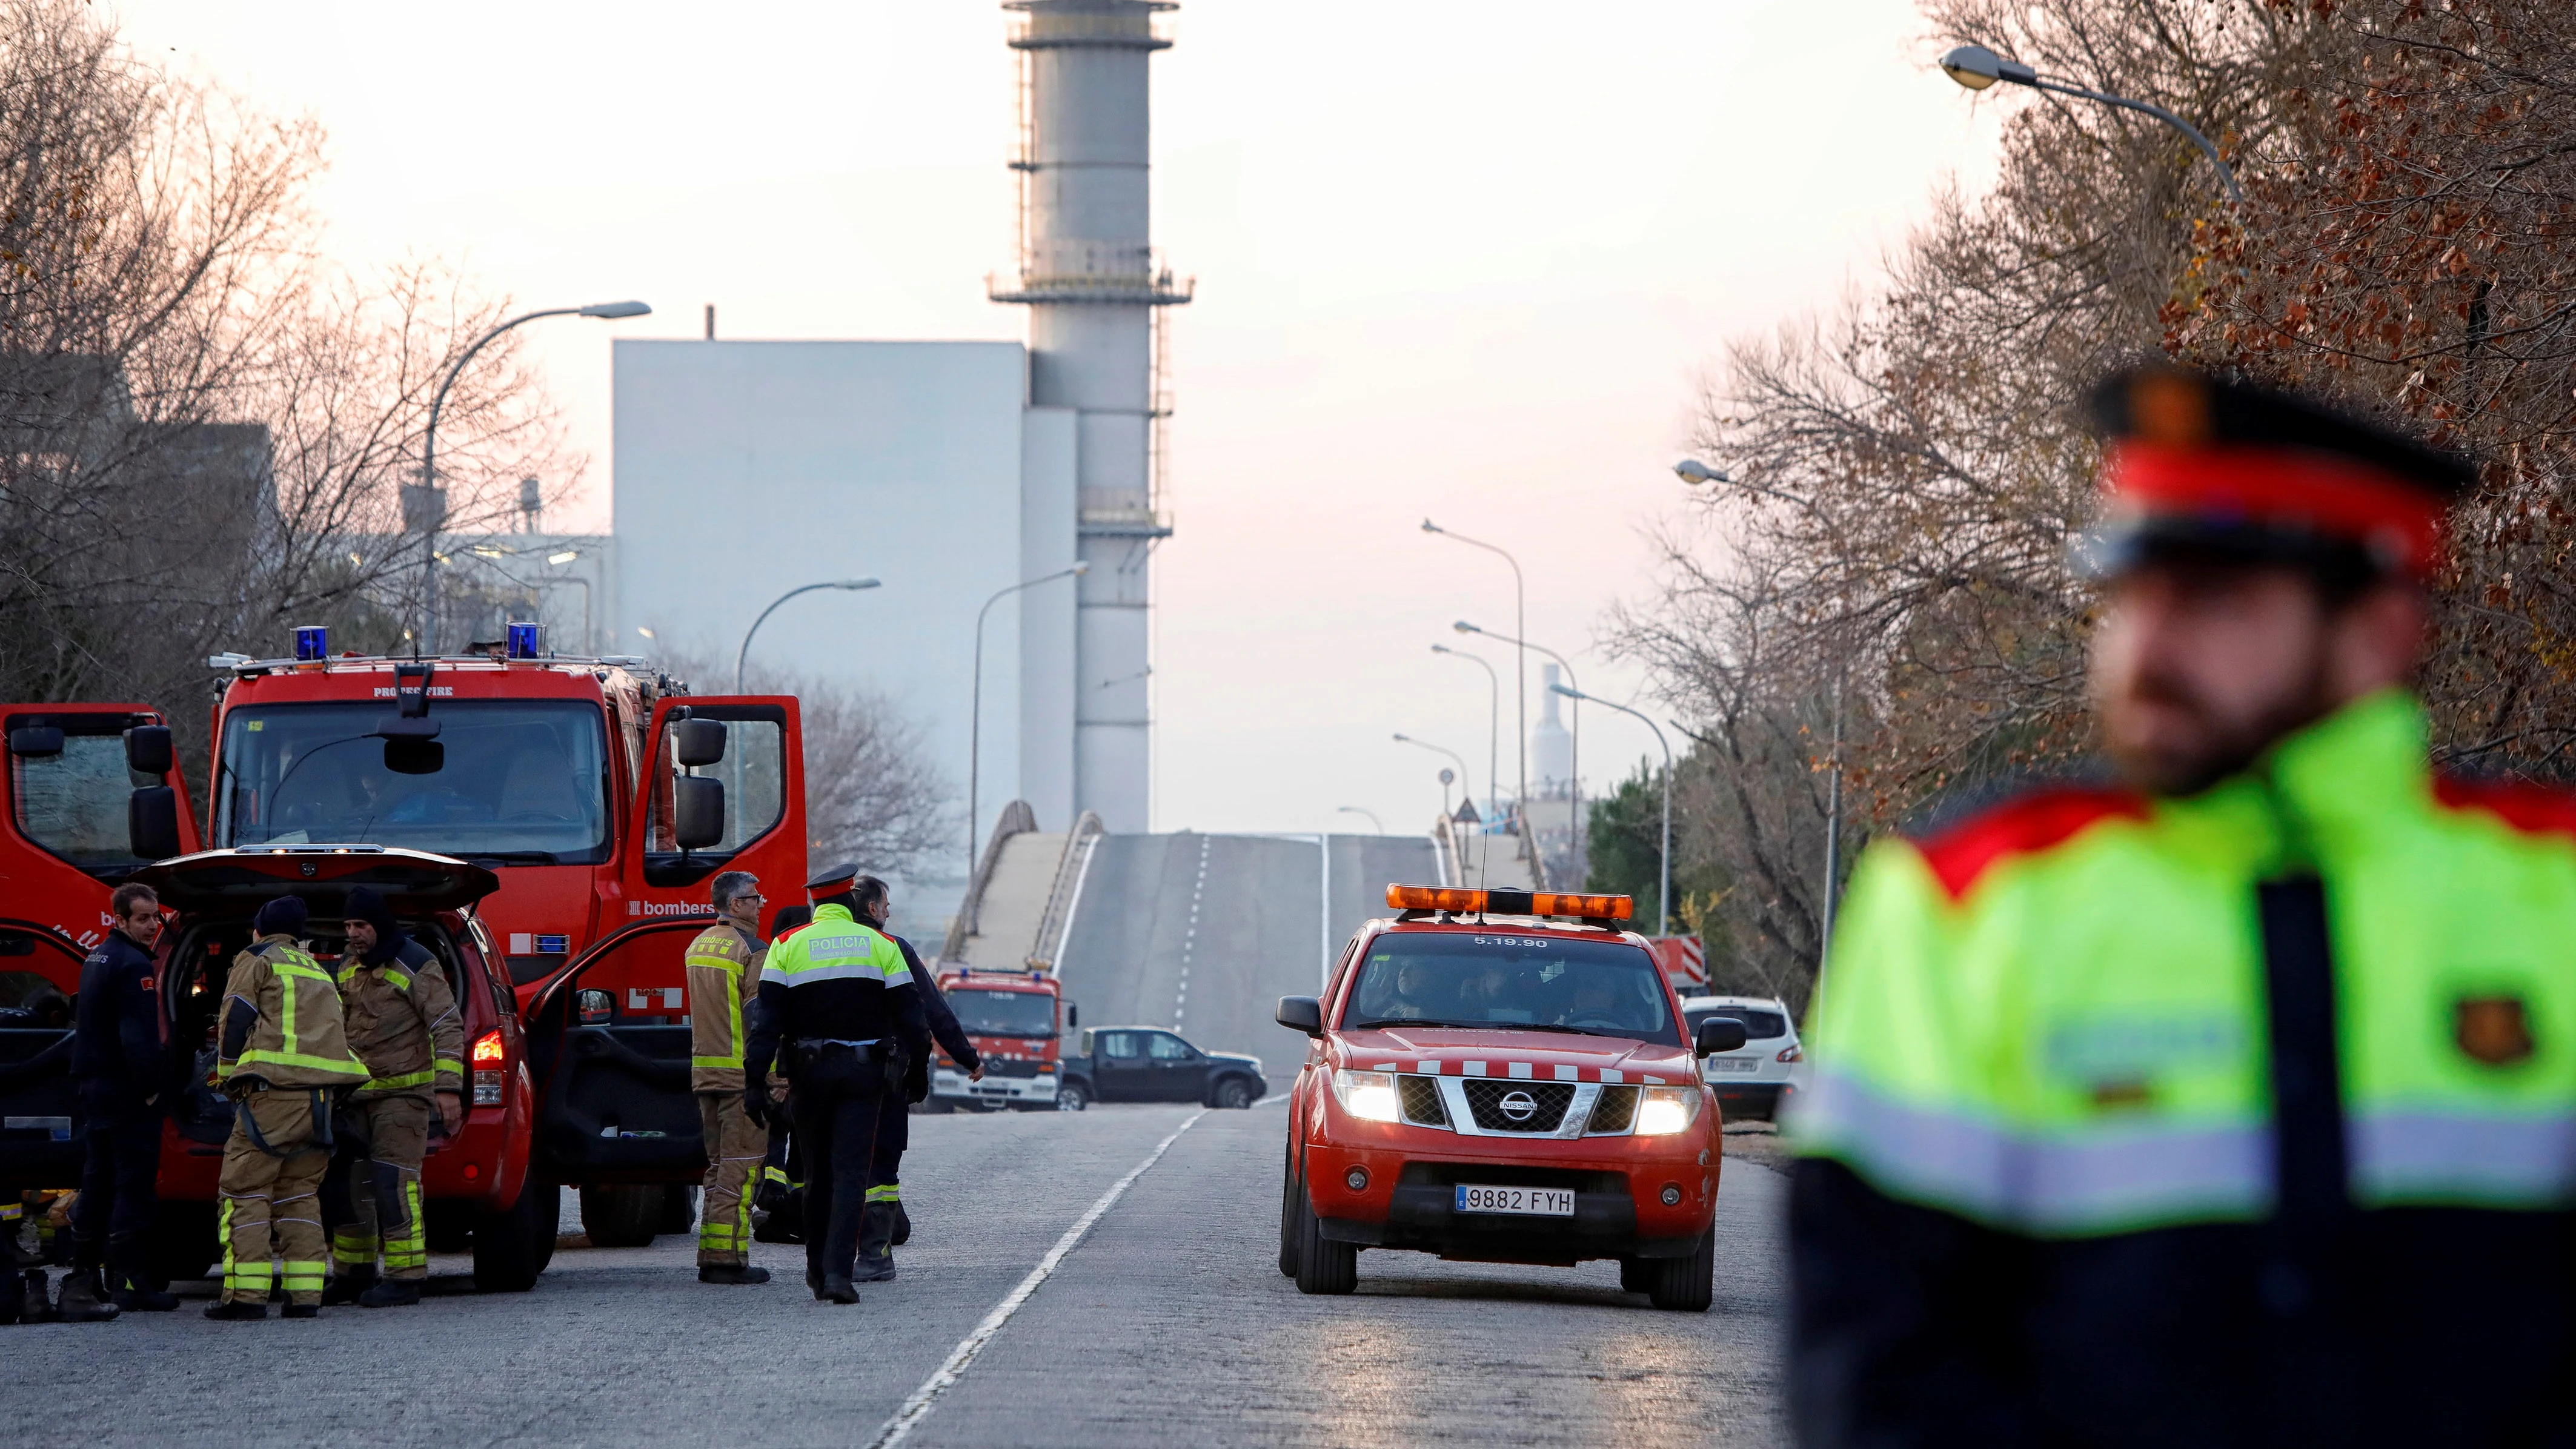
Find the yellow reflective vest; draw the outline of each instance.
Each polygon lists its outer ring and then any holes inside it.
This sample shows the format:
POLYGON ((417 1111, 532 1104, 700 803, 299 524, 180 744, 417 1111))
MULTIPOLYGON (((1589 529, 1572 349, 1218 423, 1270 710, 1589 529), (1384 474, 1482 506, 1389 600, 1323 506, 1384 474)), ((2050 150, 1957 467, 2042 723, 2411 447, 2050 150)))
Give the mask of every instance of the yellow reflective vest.
POLYGON ((748 1001, 756 998, 758 977, 765 952, 756 940, 730 923, 718 923, 693 939, 686 952, 686 987, 693 1038, 692 1089, 698 1092, 739 1092, 744 1087, 743 1062, 747 1039, 745 1015, 748 1001))
POLYGON ((235 958, 227 980, 223 1014, 230 1015, 238 1002, 248 1005, 255 1017, 237 1055, 218 1057, 217 1078, 256 1077, 275 1087, 329 1087, 362 1083, 370 1074, 348 1047, 340 994, 333 979, 290 935, 276 934, 261 937, 235 958))

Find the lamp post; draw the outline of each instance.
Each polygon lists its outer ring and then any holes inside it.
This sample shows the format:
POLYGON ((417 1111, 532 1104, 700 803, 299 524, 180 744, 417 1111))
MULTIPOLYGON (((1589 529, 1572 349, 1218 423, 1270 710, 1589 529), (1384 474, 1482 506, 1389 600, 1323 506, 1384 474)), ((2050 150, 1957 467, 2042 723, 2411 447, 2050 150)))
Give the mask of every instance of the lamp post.
MULTIPOLYGON (((1456 765, 1463 800, 1470 806, 1473 801, 1472 777, 1462 756, 1446 748, 1399 732, 1392 737, 1395 741, 1428 749, 1447 757, 1456 765)), ((1444 789, 1444 836, 1450 842, 1453 857, 1459 852, 1455 817, 1447 812, 1446 797, 1449 771, 1444 768, 1442 772, 1444 789)), ((1478 838, 1488 840, 1478 867, 1481 881, 1483 857, 1490 855, 1490 843, 1480 822, 1478 838)), ((1455 861, 1462 882, 1469 865, 1462 858, 1455 861)))
POLYGON ((821 582, 798 587, 780 596, 764 609, 744 636, 738 651, 734 683, 735 693, 743 693, 748 648, 758 630, 774 610, 789 600, 805 593, 820 590, 860 591, 881 587, 879 578, 863 578, 821 582))
POLYGON ((1671 872, 1670 868, 1671 808, 1673 765, 1669 744, 1660 728, 1650 717, 1630 707, 1587 695, 1568 685, 1554 686, 1555 693, 1575 700, 1593 702, 1634 717, 1647 724, 1657 739, 1665 758, 1663 787, 1658 916, 1658 936, 1669 934, 1671 872))
POLYGON ((981 666, 985 623, 992 607, 1006 597, 1033 587, 1060 579, 1082 576, 1088 572, 1088 561, 1078 561, 1067 568, 1005 587, 992 594, 979 609, 975 636, 972 698, 970 709, 970 782, 969 837, 966 864, 970 891, 975 870, 979 827, 977 815, 980 805, 980 706, 981 666))
POLYGON ((1392 736, 1395 741, 1431 750, 1447 757, 1456 764, 1464 798, 1471 803, 1473 798, 1472 778, 1462 757, 1447 748, 1398 732, 1392 736))
POLYGON ((2169 110, 2156 105, 2085 88, 2060 80, 2041 77, 2030 65, 1998 55, 1987 47, 1971 44, 1954 48, 1939 59, 1938 66, 1962 87, 1979 92, 2001 81, 2144 113, 2176 129, 2192 141, 2218 171, 2230 200, 2241 205, 2245 200, 2235 178, 2216 147, 2202 132, 2169 110))
POLYGON ((1373 812, 1360 807, 1341 806, 1336 808, 1335 813, 1353 813, 1362 815, 1370 820, 1375 832, 1382 835, 1385 831, 1381 820, 1373 812))
MULTIPOLYGON (((1489 711, 1489 793, 1493 788, 1498 777, 1499 689, 1498 674, 1489 663, 1480 657, 1434 643, 1430 649, 1435 653, 1463 659, 1476 664, 1488 673, 1491 689, 1489 711)), ((1489 801, 1499 814, 1498 802, 1489 801)))
POLYGON ((607 321, 649 315, 652 308, 640 301, 629 300, 577 307, 544 309, 522 314, 491 329, 466 350, 451 367, 435 395, 426 423, 421 487, 424 491, 420 513, 424 538, 424 598, 422 627, 416 637, 427 655, 437 655, 436 536, 444 515, 443 494, 438 488, 435 459, 437 429, 445 398, 466 365, 487 345, 506 332, 531 321, 549 317, 578 315, 607 321))
MULTIPOLYGON (((1521 567, 1511 553, 1498 546, 1451 532, 1425 517, 1421 525, 1422 531, 1441 535, 1500 556, 1510 565, 1515 577, 1516 609, 1515 633, 1526 637, 1525 586, 1521 567)), ((1527 793, 1526 647, 1516 647, 1516 721, 1519 767, 1517 800, 1526 800, 1527 793)), ((1489 790, 1498 793, 1498 787, 1489 778, 1489 790)))
MULTIPOLYGON (((1586 874, 1583 850, 1583 820, 1579 765, 1580 731, 1580 710, 1578 701, 1571 710, 1569 783, 1571 850, 1578 882, 1586 874)), ((1565 656, 1547 648, 1497 634, 1464 620, 1453 623, 1453 629, 1462 634, 1476 634, 1496 639, 1509 645, 1534 649, 1559 665, 1565 673, 1567 682, 1579 688, 1579 680, 1573 667, 1565 656)))

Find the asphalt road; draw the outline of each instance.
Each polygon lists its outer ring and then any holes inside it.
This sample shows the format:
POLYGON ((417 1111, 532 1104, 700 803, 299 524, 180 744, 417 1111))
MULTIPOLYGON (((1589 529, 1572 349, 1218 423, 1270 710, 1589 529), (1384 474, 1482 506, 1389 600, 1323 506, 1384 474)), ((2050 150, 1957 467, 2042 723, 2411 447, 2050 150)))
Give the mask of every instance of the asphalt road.
POLYGON ((917 1119, 905 1186, 918 1226, 894 1285, 868 1285, 856 1309, 815 1304, 801 1287, 801 1248, 757 1246, 778 1280, 757 1289, 697 1285, 686 1237, 628 1250, 564 1250, 531 1294, 473 1295, 460 1257, 434 1259, 434 1296, 415 1310, 329 1309, 314 1323, 208 1324, 196 1312, 212 1285, 181 1285, 193 1297, 179 1312, 94 1325, 0 1328, 10 1370, 0 1381, 0 1420, 17 1443, 437 1446, 668 1443, 871 1444, 912 1401, 904 1444, 924 1446, 1586 1444, 1782 1443, 1777 1349, 1784 1292, 1777 1229, 1783 1179, 1730 1156, 1721 1193, 1716 1308, 1704 1315, 1661 1313, 1618 1291, 1613 1264, 1564 1270, 1444 1263, 1415 1254, 1364 1252, 1359 1292, 1346 1298, 1304 1298, 1274 1267, 1281 1106, 1227 1114, 1174 1106, 917 1119), (935 1398, 919 1392, 1100 1199, 1169 1139, 1168 1147, 1061 1257, 935 1398))

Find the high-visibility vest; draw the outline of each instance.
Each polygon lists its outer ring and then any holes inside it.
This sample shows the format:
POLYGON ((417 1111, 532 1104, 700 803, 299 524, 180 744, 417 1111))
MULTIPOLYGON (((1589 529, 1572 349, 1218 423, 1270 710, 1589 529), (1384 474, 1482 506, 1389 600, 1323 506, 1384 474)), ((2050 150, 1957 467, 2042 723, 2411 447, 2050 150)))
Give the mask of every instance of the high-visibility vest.
POLYGON ((732 924, 718 924, 699 934, 688 946, 685 958, 687 994, 693 1035, 692 1088, 696 1091, 740 1091, 744 1085, 742 1070, 746 1042, 745 1005, 747 992, 756 996, 762 949, 732 924))
POLYGON ((2057 791, 2027 797, 1925 841, 1882 839, 1858 864, 1804 1040, 1813 1080, 1791 1111, 1796 1150, 1841 1162, 1884 1194, 2007 1230, 2062 1238, 2268 1217, 2277 1189, 2260 883, 2314 875, 2325 900, 2349 1197, 2358 1207, 2443 1206, 2537 1209, 2576 1206, 2576 802, 2551 790, 2441 780, 2428 768, 2424 712, 2410 696, 2393 690, 2363 700, 2281 743, 2262 766, 2190 799, 2152 799, 2115 791, 2057 791))

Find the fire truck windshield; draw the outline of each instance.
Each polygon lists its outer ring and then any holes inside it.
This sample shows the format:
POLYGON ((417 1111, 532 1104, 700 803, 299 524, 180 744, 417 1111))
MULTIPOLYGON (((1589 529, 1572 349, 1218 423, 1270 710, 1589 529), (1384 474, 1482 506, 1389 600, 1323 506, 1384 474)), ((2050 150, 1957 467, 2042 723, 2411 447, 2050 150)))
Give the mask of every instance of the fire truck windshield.
POLYGON ((1054 1011, 1055 997, 1046 993, 967 988, 947 990, 944 994, 961 1027, 971 1035, 1043 1037, 1055 1035, 1054 1011))
POLYGON ((431 716, 440 723, 436 752, 388 761, 388 741, 371 733, 390 711, 380 703, 301 703, 237 708, 226 716, 215 796, 216 845, 373 843, 512 864, 593 864, 610 856, 605 733, 600 706, 577 700, 441 700, 431 716), (391 763, 436 765, 426 773, 398 772, 391 763))

